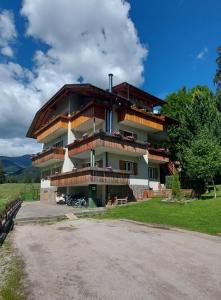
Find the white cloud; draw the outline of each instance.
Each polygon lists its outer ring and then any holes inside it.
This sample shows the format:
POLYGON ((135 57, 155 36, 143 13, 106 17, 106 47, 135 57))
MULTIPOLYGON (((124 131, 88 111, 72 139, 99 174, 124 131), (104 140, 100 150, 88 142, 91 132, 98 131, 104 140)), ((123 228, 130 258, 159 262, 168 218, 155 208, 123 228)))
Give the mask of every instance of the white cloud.
POLYGON ((14 138, 10 139, 0 139, 0 143, 1 147, 0 148, 0 157, 1 155, 6 156, 18 156, 26 154, 32 154, 41 151, 41 145, 38 144, 34 141, 30 139, 29 140, 24 138, 14 138))
POLYGON ((111 0, 107 1, 93 0, 83 0, 79 1, 67 0, 40 0, 36 1, 26 0, 23 3, 22 14, 26 17, 28 22, 27 29, 27 34, 42 41, 51 47, 46 53, 37 53, 36 58, 38 65, 36 72, 37 76, 35 83, 37 87, 47 91, 49 87, 45 88, 45 81, 51 78, 51 84, 55 89, 66 81, 76 82, 81 75, 86 82, 91 82, 99 85, 105 87, 107 86, 107 74, 111 72, 115 75, 115 82, 128 81, 136 85, 142 84, 143 78, 143 61, 148 51, 141 45, 134 25, 128 15, 130 7, 128 3, 120 0, 111 0))
POLYGON ((34 114, 41 104, 40 99, 40 94, 34 89, 32 87, 28 81, 30 77, 30 71, 23 68, 20 65, 12 63, 6 64, 0 64, 0 88, 1 92, 0 97, 0 111, 1 115, 0 122, 0 138, 9 138, 24 137, 28 124, 30 124, 32 118, 34 114))
POLYGON ((2 54, 9 57, 13 57, 13 51, 11 47, 10 48, 10 43, 14 41, 17 35, 15 27, 13 14, 10 11, 6 10, 2 10, 4 11, 0 12, 0 50, 1 54, 2 54))
POLYGON ((196 58, 200 60, 204 59, 206 54, 208 53, 208 49, 209 48, 205 47, 197 54, 196 58))
MULTIPOLYGON (((76 83, 80 77, 84 77, 84 82, 89 82, 105 88, 108 84, 107 73, 114 72, 114 85, 125 80, 137 86, 143 82, 143 63, 147 53, 146 48, 141 44, 135 27, 129 16, 130 5, 124 0, 110 0, 106 1, 94 0, 83 0, 79 1, 67 0, 39 0, 35 1, 29 0, 24 0, 21 12, 26 19, 27 35, 39 40, 48 45, 48 51, 37 50, 34 57, 34 65, 32 70, 28 70, 17 64, 8 62, 0 65, 0 111, 1 115, 0 124, 0 142, 4 141, 4 148, 7 154, 29 153, 35 148, 32 143, 22 140, 35 113, 46 100, 62 86, 67 83, 76 83), (17 139, 23 142, 23 147, 12 143, 17 139)), ((8 37, 16 38, 16 31, 11 29, 7 35, 6 41, 12 41, 8 37)), ((9 56, 13 54, 7 47, 11 49, 8 44, 5 44, 6 49, 2 51, 9 56)), ((8 17, 13 20, 12 14, 7 12, 8 17)))

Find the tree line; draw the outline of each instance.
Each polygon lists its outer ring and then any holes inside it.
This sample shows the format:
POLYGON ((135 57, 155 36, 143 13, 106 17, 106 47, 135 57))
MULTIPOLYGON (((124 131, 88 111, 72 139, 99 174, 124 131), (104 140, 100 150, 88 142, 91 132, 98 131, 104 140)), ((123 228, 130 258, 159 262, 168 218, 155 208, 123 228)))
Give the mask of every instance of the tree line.
POLYGON ((7 183, 39 183, 40 181, 40 173, 38 169, 37 172, 31 172, 27 170, 24 170, 23 174, 19 175, 20 176, 11 175, 7 175, 5 171, 1 161, 0 162, 0 184, 7 183))
POLYGON ((169 94, 166 99, 166 103, 162 108, 160 112, 178 120, 179 125, 172 125, 168 127, 168 134, 169 138, 168 145, 170 149, 173 161, 179 161, 181 165, 181 174, 180 172, 181 183, 188 179, 189 183, 194 183, 199 190, 205 190, 209 184, 213 185, 216 197, 215 179, 221 178, 221 45, 217 50, 218 56, 216 60, 217 68, 214 78, 214 83, 216 87, 215 93, 210 90, 207 86, 197 86, 191 89, 184 87, 177 92, 169 94))

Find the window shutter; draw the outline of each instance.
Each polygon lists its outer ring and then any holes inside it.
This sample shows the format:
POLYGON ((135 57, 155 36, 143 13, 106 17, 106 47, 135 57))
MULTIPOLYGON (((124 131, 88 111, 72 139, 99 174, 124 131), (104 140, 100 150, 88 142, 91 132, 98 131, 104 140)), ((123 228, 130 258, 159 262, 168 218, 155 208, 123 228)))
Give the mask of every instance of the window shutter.
POLYGON ((138 168, 137 163, 134 162, 133 165, 133 169, 134 175, 137 175, 138 172, 138 168))
POLYGON ((119 169, 121 170, 125 170, 126 169, 125 164, 126 163, 122 160, 120 160, 119 163, 119 169))

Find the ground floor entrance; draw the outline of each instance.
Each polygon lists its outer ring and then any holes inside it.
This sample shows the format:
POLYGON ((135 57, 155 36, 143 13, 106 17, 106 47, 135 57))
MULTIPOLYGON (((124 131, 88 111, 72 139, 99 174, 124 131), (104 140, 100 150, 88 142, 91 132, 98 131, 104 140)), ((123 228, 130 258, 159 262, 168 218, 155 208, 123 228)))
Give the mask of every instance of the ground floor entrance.
POLYGON ((87 198, 87 203, 88 207, 102 207, 106 206, 109 202, 113 202, 116 198, 124 199, 125 197, 127 200, 127 202, 136 201, 136 198, 135 191, 139 190, 141 195, 143 195, 143 191, 148 187, 142 186, 140 186, 140 189, 133 187, 135 186, 123 185, 100 185, 90 184, 92 185, 82 186, 59 187, 57 189, 57 193, 61 195, 61 194, 77 196, 81 197, 83 196, 87 198))

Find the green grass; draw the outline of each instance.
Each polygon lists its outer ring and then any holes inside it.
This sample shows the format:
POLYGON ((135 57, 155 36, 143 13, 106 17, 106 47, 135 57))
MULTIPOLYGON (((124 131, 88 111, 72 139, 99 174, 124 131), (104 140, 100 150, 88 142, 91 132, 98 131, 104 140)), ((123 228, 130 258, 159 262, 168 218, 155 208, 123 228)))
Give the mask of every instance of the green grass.
POLYGON ((1 249, 0 262, 0 270, 2 270, 4 274, 3 278, 1 278, 0 295, 0 300, 25 300, 26 298, 24 293, 23 284, 22 284, 24 277, 24 268, 23 263, 19 257, 14 254, 15 253, 15 249, 14 249, 10 240, 6 240, 1 249), (7 255, 7 261, 5 258, 7 255))
POLYGON ((40 188, 39 187, 39 184, 35 183, 34 184, 16 183, 6 183, 4 184, 0 184, 0 211, 4 209, 6 203, 19 197, 20 197, 25 201, 29 201, 34 199, 32 198, 36 198, 36 189, 40 188), (35 188, 35 192, 34 190, 35 188))
POLYGON ((159 198, 152 199, 148 201, 143 202, 132 205, 118 207, 108 210, 107 213, 99 216, 96 218, 103 219, 126 219, 149 223, 160 224, 172 226, 211 234, 216 234, 221 233, 221 185, 219 187, 217 200, 213 199, 213 193, 203 195, 201 200, 196 200, 190 203, 184 204, 183 205, 175 203, 162 203, 159 198))

